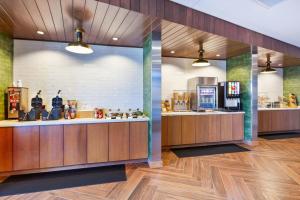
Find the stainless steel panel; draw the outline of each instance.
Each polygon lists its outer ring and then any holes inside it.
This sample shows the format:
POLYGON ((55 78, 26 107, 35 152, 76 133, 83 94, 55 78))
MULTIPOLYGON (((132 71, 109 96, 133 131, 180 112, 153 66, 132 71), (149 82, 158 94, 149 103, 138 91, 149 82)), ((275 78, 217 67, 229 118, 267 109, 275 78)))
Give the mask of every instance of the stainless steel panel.
POLYGON ((259 71, 258 66, 258 51, 256 46, 251 46, 251 50, 252 56, 251 60, 252 64, 251 75, 251 93, 252 93, 251 97, 252 119, 252 140, 257 138, 258 134, 258 75, 259 71))
POLYGON ((152 95, 151 93, 152 101, 152 153, 152 157, 150 158, 152 162, 159 161, 161 161, 161 54, 162 56, 161 47, 161 32, 152 32, 152 78, 151 76, 152 82, 152 89, 151 87, 152 95))

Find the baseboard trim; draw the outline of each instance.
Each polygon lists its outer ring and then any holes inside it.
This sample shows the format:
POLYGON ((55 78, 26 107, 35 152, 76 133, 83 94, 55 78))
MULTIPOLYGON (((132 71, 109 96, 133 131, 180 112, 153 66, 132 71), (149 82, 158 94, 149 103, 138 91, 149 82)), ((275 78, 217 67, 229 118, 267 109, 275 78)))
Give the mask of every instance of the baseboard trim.
POLYGON ((154 161, 148 160, 148 164, 150 168, 159 168, 163 167, 163 163, 160 159, 160 161, 154 161))

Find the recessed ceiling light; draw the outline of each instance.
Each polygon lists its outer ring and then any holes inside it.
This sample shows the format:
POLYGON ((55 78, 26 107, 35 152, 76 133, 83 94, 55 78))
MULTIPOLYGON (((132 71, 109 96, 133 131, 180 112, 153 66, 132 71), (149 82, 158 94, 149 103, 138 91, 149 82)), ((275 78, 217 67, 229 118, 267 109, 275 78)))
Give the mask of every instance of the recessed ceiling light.
POLYGON ((44 35, 44 32, 39 30, 36 32, 36 33, 40 35, 44 35))
POLYGON ((112 40, 117 41, 118 41, 119 38, 115 37, 113 37, 112 40))
POLYGON ((175 54, 175 51, 173 50, 169 52, 172 54, 175 54))
POLYGON ((277 65, 281 67, 283 65, 281 63, 277 65))
POLYGON ((216 57, 220 57, 220 54, 216 54, 216 57))

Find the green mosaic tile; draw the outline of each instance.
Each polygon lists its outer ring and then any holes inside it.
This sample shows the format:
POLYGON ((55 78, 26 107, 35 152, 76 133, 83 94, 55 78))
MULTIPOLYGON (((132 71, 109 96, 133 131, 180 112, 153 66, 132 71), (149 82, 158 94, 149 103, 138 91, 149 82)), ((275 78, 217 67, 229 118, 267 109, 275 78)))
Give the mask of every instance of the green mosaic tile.
POLYGON ((297 100, 299 105, 300 103, 300 66, 298 67, 285 67, 283 70, 283 88, 284 96, 287 97, 289 93, 293 93, 297 95, 297 100))
POLYGON ((151 95, 152 81, 151 75, 152 67, 152 36, 150 33, 144 42, 143 49, 143 110, 146 115, 150 118, 148 129, 148 151, 149 153, 148 158, 151 159, 152 157, 152 107, 152 103, 151 99, 152 99, 151 95))
POLYGON ((3 120, 5 116, 5 109, 4 105, 5 101, 5 94, 6 88, 12 84, 13 60, 13 41, 11 37, 5 33, 0 33, 0 102, 0 120, 3 120))
POLYGON ((227 81, 231 81, 229 80, 236 81, 240 81, 241 87, 241 106, 243 111, 245 111, 244 134, 244 139, 247 140, 251 140, 252 138, 252 117, 251 88, 251 53, 247 53, 236 57, 229 58, 227 61, 227 81))

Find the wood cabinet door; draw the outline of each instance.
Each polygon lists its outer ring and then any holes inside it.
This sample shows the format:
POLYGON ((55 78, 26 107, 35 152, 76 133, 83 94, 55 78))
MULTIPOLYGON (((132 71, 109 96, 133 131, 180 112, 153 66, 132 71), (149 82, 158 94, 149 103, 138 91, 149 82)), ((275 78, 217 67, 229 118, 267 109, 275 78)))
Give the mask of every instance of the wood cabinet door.
POLYGON ((16 170, 23 170, 38 169, 39 167, 39 134, 39 126, 30 126, 26 127, 17 127, 13 128, 13 169, 16 170))
POLYGON ((40 168, 44 168, 57 167, 63 166, 63 153, 64 149, 63 144, 63 125, 57 125, 53 126, 40 126, 40 168))
POLYGON ((13 138, 12 128, 0 128, 0 172, 5 172, 14 170, 13 169, 12 163, 13 155, 12 156, 13 149, 13 141, 12 136, 13 138))
POLYGON ((140 159, 147 158, 148 156, 148 122, 131 122, 130 125, 130 159, 140 159))
POLYGON ((221 115, 220 116, 220 135, 221 141, 231 141, 233 137, 232 132, 232 115, 230 114, 223 114, 221 115))
POLYGON ((278 110, 274 111, 269 111, 271 114, 271 131, 284 131, 289 129, 289 112, 285 111, 278 110))
POLYGON ((196 142, 196 116, 182 116, 182 125, 181 142, 182 140, 181 144, 195 144, 196 142))
POLYGON ((258 132, 268 132, 272 131, 272 111, 258 111, 258 132))
POLYGON ((168 117, 166 116, 162 116, 162 125, 161 140, 162 146, 168 146, 168 117))
POLYGON ((220 116, 218 115, 208 114, 210 115, 201 115, 197 116, 196 125, 196 143, 218 142, 221 140, 220 135, 220 116))
POLYGON ((87 146, 86 125, 77 124, 75 125, 64 125, 64 165, 72 165, 83 164, 87 163, 87 146))
POLYGON ((178 145, 182 144, 182 139, 181 141, 182 135, 182 127, 181 116, 168 116, 168 145, 178 145))
POLYGON ((235 140, 243 140, 244 138, 244 114, 233 114, 232 117, 232 139, 235 140))
POLYGON ((117 122, 115 123, 110 123, 109 126, 109 161, 115 161, 128 160, 129 158, 129 123, 125 122, 117 122))
POLYGON ((288 123, 288 130, 300 130, 300 110, 290 110, 286 112, 289 112, 288 123))
POLYGON ((87 127, 87 159, 88 163, 92 163, 107 162, 108 160, 108 144, 109 140, 108 131, 108 126, 107 122, 102 124, 88 124, 87 127))

